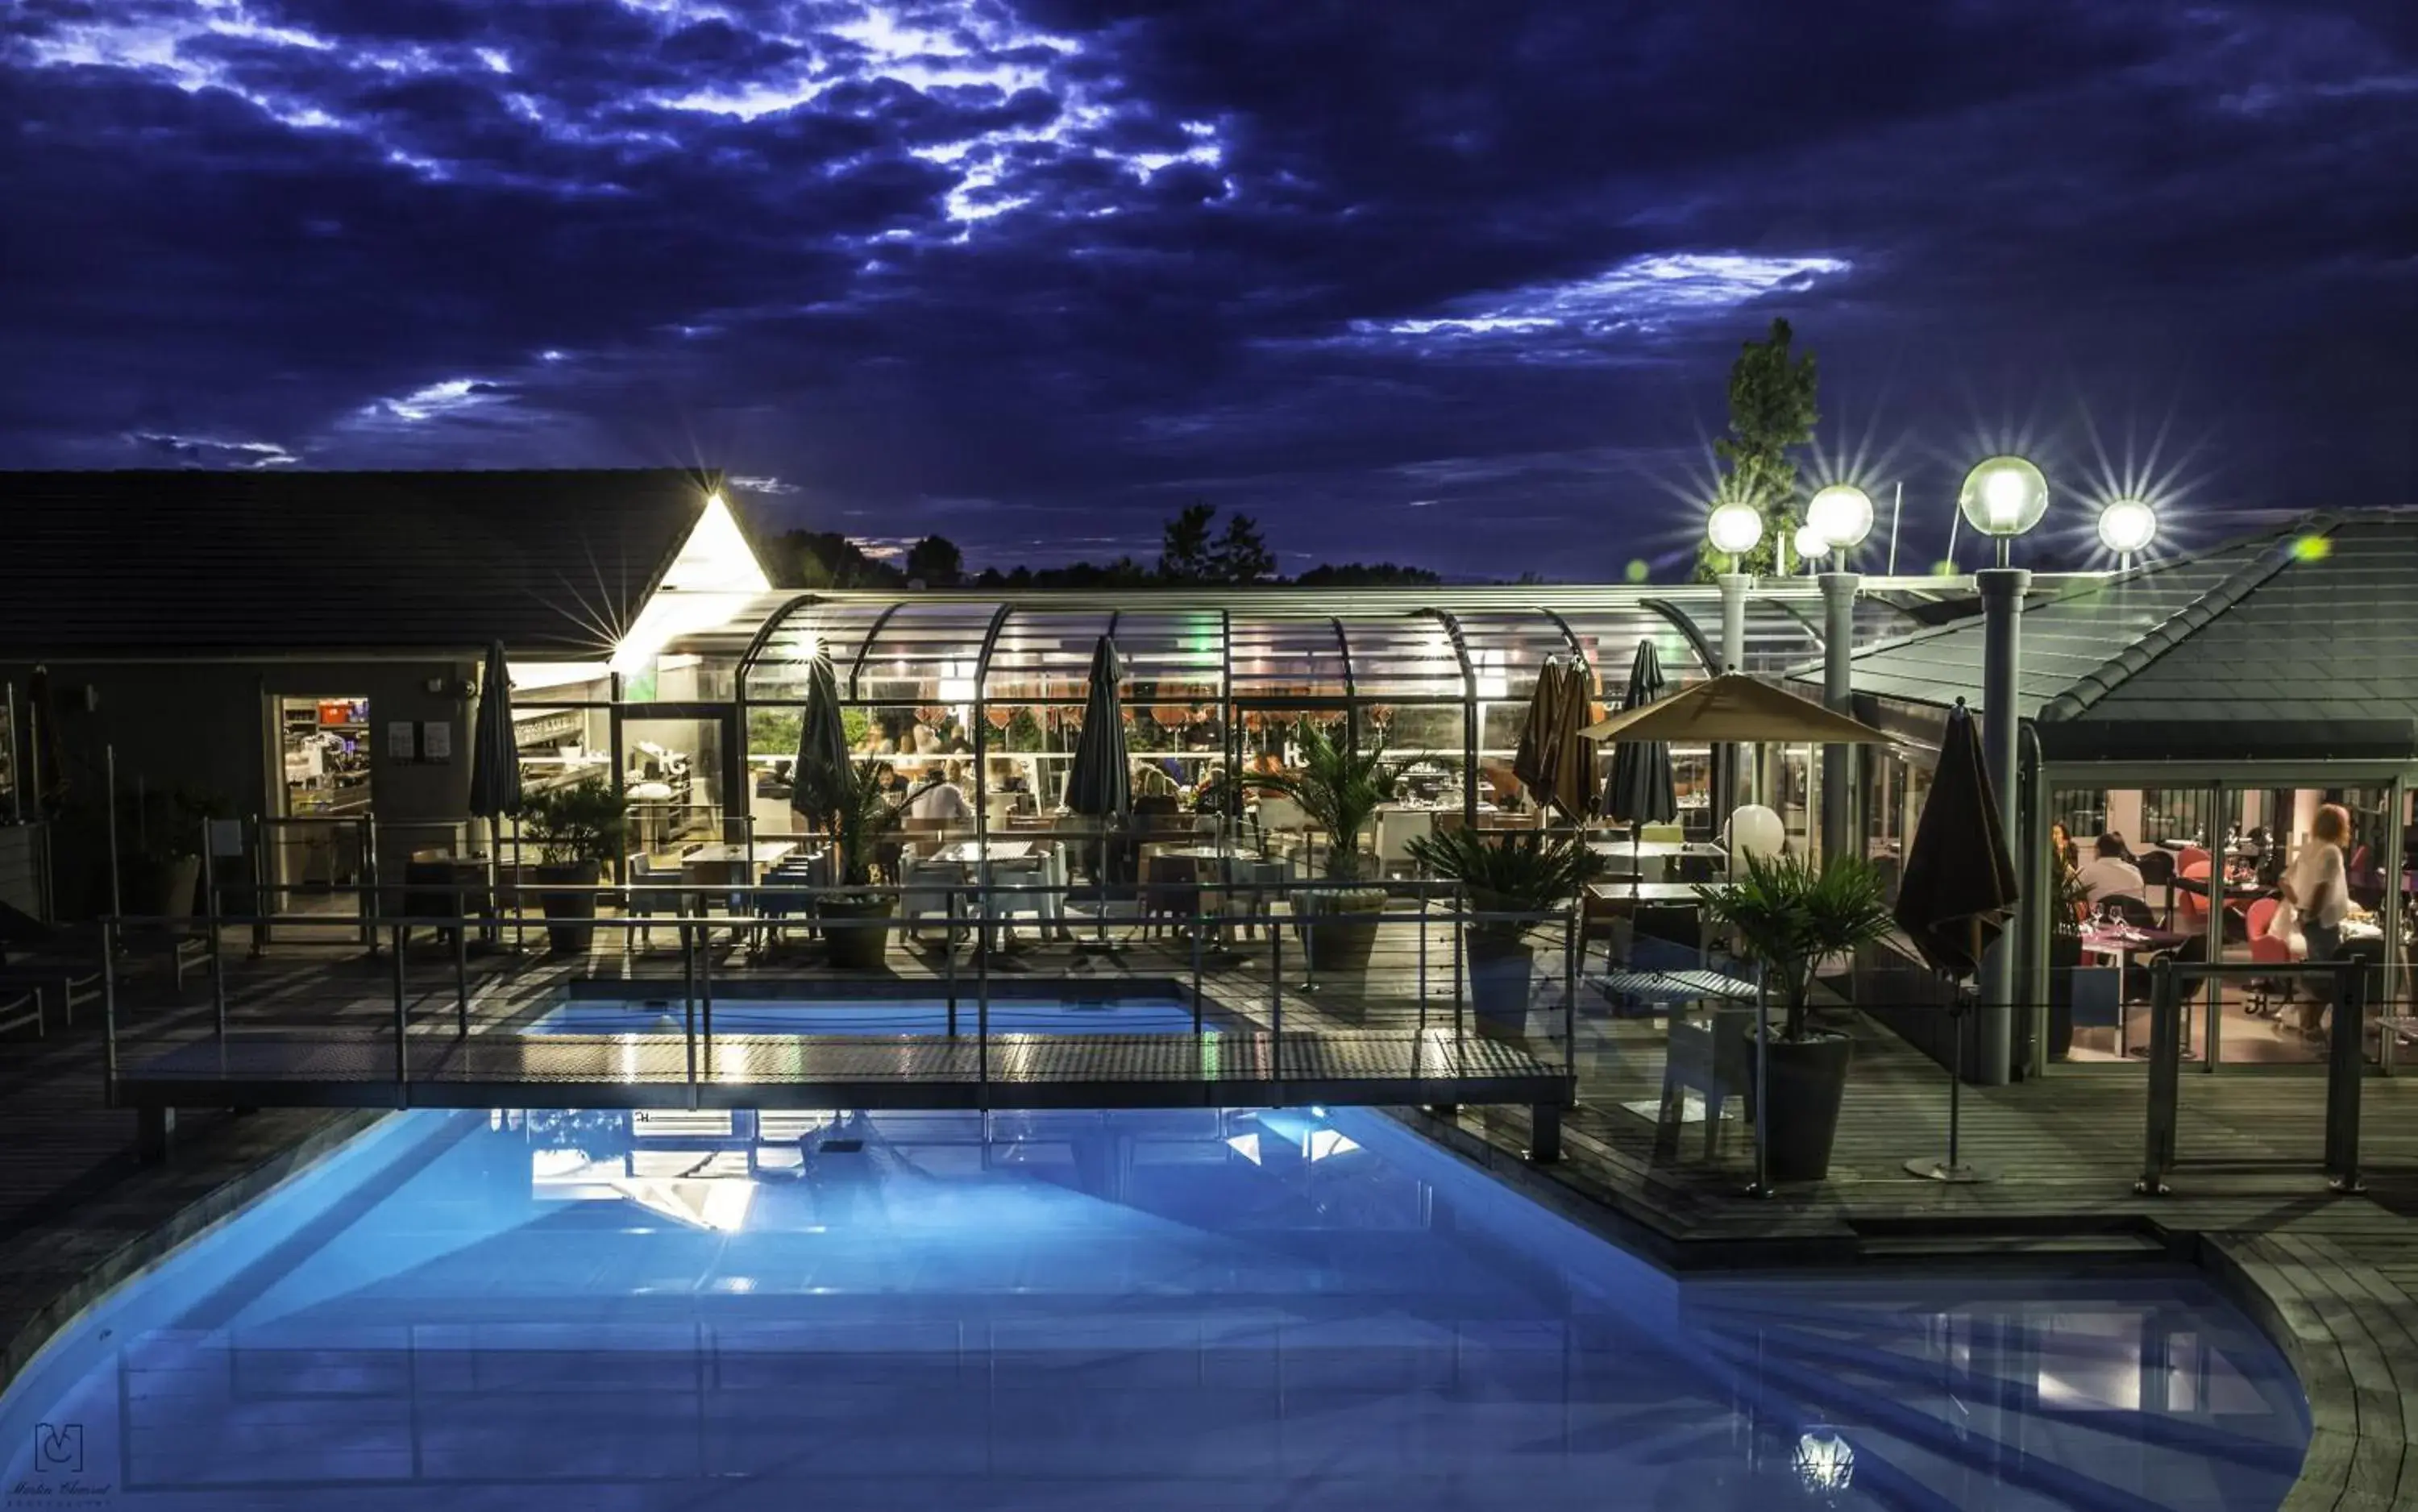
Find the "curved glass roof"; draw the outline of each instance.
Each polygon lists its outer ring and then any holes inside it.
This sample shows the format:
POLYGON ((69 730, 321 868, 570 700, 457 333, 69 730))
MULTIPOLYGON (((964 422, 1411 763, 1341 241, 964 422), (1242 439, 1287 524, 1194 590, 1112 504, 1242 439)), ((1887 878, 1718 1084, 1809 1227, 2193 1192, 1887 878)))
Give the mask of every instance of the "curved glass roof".
MULTIPOLYGON (((1284 588, 1138 591, 1121 598, 1049 595, 800 593, 761 613, 758 622, 688 638, 681 649, 738 658, 741 698, 760 705, 803 700, 807 669, 818 650, 832 655, 846 702, 871 705, 1080 702, 1098 639, 1113 635, 1131 697, 1186 703, 1222 699, 1271 708, 1360 700, 1396 704, 1525 701, 1548 658, 1581 657, 1606 700, 1621 695, 1641 642, 1653 644, 1665 679, 1676 683, 1707 676, 1720 636, 1719 592, 1707 585, 1646 588, 1451 588, 1311 591, 1284 588)), ((1760 586, 1747 603, 1745 671, 1772 677, 1820 653, 1821 599, 1810 579, 1760 586)), ((1859 600, 1855 636, 1859 647, 1913 627, 1911 617, 1880 598, 1859 600)))

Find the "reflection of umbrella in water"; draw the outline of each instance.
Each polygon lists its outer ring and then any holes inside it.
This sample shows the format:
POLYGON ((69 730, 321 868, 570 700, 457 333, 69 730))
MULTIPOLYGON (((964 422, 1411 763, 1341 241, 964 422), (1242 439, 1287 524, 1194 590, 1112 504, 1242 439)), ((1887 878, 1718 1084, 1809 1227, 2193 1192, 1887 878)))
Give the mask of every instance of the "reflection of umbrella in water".
MULTIPOLYGON (((1960 698, 1945 719, 1934 779, 1906 854, 1894 917, 1926 962, 1942 975, 1959 981, 1978 974, 1983 955, 2004 931, 2018 901, 2019 888, 2000 811, 1970 712, 1960 698)), ((1951 986, 1950 1012, 1953 1025, 1949 1155, 1908 1160, 1905 1168, 1915 1174, 1950 1182, 1987 1181, 1993 1173, 1961 1162, 1960 1138, 1964 1012, 1962 995, 1951 986)))
MULTIPOLYGON (((1697 684, 1677 695, 1617 712, 1581 732, 1590 738, 1626 741, 1865 744, 1886 743, 1890 737, 1860 722, 1741 673, 1727 673, 1697 684)), ((1757 990, 1756 1108, 1767 1107, 1768 995, 1757 990)), ((1766 1120, 1754 1122, 1756 1170, 1753 1193, 1768 1196, 1766 1120)))

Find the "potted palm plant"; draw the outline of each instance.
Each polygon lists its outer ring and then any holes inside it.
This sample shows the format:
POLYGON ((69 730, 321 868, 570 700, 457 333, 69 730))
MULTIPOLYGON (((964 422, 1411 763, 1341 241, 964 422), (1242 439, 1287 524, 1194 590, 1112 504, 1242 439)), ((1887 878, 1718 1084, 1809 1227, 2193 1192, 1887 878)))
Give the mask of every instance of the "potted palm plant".
POLYGON ((1779 993, 1785 1009, 1780 1032, 1768 1043, 1765 1097, 1754 1116, 1763 1119, 1768 1177, 1774 1181, 1811 1181, 1826 1177, 1853 1045, 1846 1035, 1812 1027, 1808 1016, 1815 971, 1823 961, 1885 937, 1893 925, 1882 878, 1871 863, 1854 856, 1829 857, 1819 868, 1797 856, 1768 858, 1748 853, 1743 876, 1728 882, 1696 889, 1709 918, 1734 934, 1742 956, 1763 968, 1765 990, 1779 993))
MULTIPOLYGON (((1396 796, 1400 770, 1385 758, 1381 742, 1365 751, 1336 743, 1319 726, 1304 720, 1296 732, 1302 758, 1299 770, 1254 776, 1250 785, 1293 799, 1330 842, 1323 872, 1329 881, 1347 884, 1363 880, 1369 866, 1359 846, 1380 805, 1396 796)), ((1295 908, 1310 967, 1317 971, 1366 970, 1386 895, 1380 887, 1344 887, 1299 895, 1295 908)))
POLYGON ((1477 918, 1464 926, 1464 948, 1472 1006, 1482 1035, 1517 1040, 1524 1031, 1535 952, 1530 938, 1599 870, 1601 860, 1576 838, 1530 831, 1487 839, 1462 830, 1416 837, 1409 843, 1410 856, 1433 872, 1461 885, 1477 918))
POLYGON ((620 853, 627 819, 620 801, 603 778, 591 777, 526 796, 516 811, 523 844, 536 846, 541 860, 533 870, 553 951, 564 954, 585 954, 592 942, 597 893, 604 863, 620 853))
POLYGON ((868 970, 881 967, 886 959, 895 898, 888 893, 872 890, 875 856, 882 841, 900 827, 903 814, 883 790, 888 770, 884 763, 870 761, 819 774, 809 792, 814 818, 831 837, 836 853, 835 878, 842 889, 865 889, 824 895, 819 909, 829 964, 836 968, 868 970))

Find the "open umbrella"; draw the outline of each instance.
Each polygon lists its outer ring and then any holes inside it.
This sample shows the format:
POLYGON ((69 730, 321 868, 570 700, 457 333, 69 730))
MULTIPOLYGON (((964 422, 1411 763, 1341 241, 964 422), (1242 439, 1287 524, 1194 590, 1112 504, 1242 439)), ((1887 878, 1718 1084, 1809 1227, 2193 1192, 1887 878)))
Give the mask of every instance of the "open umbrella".
MULTIPOLYGON (((1128 752, 1120 700, 1121 666, 1112 637, 1101 636, 1089 667, 1089 682, 1080 728, 1067 781, 1064 802, 1069 811, 1107 821, 1128 814, 1132 799, 1128 752)), ((1100 944, 1106 945, 1105 924, 1108 906, 1109 847, 1103 835, 1094 871, 1097 893, 1100 944)))
MULTIPOLYGON (((1946 717, 1936 774, 1908 850, 1894 915, 1926 962, 1944 976, 1960 981, 1977 974, 1985 951, 2002 935, 2018 901, 2019 887, 1998 805, 1970 712, 1960 698, 1946 717)), ((1951 1064, 1949 1155, 1943 1160, 1922 1156, 1905 1163, 1913 1174, 1952 1182, 1986 1181, 1991 1174, 1960 1161, 1961 1064, 1951 1064)), ((1963 1061, 1963 997, 1951 989, 1950 1011, 1956 1029, 1953 1061, 1963 1061)))
POLYGON ((827 652, 819 651, 810 665, 806 702, 802 720, 799 746, 792 765, 790 808, 809 820, 825 819, 834 806, 838 783, 852 775, 836 684, 835 669, 827 652))
POLYGON ((1727 673, 1638 708, 1622 710, 1579 732, 1595 740, 1654 740, 1676 743, 1795 743, 1861 744, 1887 743, 1889 737, 1867 725, 1743 673, 1727 673))

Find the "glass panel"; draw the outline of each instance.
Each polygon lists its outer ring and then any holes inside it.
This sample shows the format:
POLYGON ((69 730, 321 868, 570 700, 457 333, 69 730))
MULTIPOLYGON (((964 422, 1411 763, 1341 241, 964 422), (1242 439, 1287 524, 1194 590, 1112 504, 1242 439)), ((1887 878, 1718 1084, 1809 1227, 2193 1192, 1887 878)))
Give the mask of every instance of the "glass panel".
MULTIPOLYGON (((1343 619, 1353 688, 1363 700, 1416 698, 1462 700, 1468 691, 1459 652, 1445 623, 1430 616, 1384 616, 1343 619)), ((1482 687, 1503 696, 1507 671, 1498 651, 1484 670, 1482 687)))
POLYGON ((624 703, 728 702, 735 697, 738 657, 728 654, 666 653, 658 656, 641 669, 623 678, 622 690, 624 703))
POLYGON ((18 743, 13 687, 7 697, 0 697, 0 813, 5 813, 12 819, 22 818, 23 809, 30 805, 31 795, 23 791, 17 769, 18 743))
POLYGON ((531 705, 514 702, 514 739, 523 794, 536 794, 592 775, 610 781, 612 771, 609 709, 531 705))
POLYGON ((744 675, 746 695, 753 704, 804 698, 811 664, 819 650, 827 652, 833 660, 843 697, 866 649, 866 641, 891 606, 881 603, 819 603, 796 605, 777 623, 744 675))
POLYGON ((624 717, 621 756, 625 797, 631 820, 630 849, 653 856, 676 858, 683 846, 725 840, 722 781, 724 721, 716 719, 624 717))
POLYGON ((1232 616, 1232 692, 1236 700, 1282 700, 1303 697, 1342 697, 1347 692, 1342 645, 1334 622, 1326 618, 1282 618, 1242 609, 1232 616))

